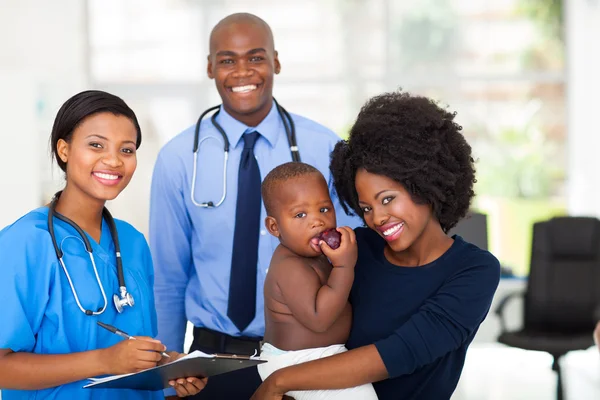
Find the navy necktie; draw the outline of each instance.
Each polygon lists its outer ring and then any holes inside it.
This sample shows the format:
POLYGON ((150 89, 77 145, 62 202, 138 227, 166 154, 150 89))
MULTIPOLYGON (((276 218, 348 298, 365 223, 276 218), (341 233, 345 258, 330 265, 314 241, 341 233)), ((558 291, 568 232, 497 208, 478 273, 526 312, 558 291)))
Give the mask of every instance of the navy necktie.
POLYGON ((254 131, 243 135, 244 143, 244 148, 241 156, 238 175, 238 186, 231 272, 227 315, 241 332, 246 328, 255 317, 256 301, 257 267, 261 205, 261 180, 259 167, 253 151, 254 145, 259 136, 258 132, 254 131))

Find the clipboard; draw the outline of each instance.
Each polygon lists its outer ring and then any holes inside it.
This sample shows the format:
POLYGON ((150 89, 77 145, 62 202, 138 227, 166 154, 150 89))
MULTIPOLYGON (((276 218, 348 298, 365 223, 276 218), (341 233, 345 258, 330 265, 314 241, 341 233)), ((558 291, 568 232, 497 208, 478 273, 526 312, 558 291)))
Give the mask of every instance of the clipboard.
POLYGON ((107 389, 130 389, 158 391, 170 387, 169 380, 188 377, 208 377, 258 365, 267 361, 253 356, 246 356, 207 354, 200 351, 195 351, 173 362, 135 373, 98 378, 89 378, 90 383, 82 387, 92 389, 98 388, 107 389))

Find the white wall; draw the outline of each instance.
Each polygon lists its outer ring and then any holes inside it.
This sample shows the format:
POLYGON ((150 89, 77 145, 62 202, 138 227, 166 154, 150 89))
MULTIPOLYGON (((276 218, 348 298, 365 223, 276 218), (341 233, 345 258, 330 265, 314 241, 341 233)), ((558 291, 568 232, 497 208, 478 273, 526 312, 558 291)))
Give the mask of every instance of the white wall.
POLYGON ((28 74, 15 71, 0 71, 0 120, 2 124, 0 131, 0 143, 3 143, 0 159, 0 170, 3 176, 0 189, 0 211, 0 228, 11 223, 29 210, 35 207, 40 198, 39 153, 39 147, 36 142, 37 135, 30 134, 37 131, 35 112, 35 89, 28 74))
POLYGON ((569 212, 574 215, 585 215, 600 216, 600 103, 599 99, 600 87, 600 46, 598 42, 600 35, 600 0, 563 0, 566 16, 567 79, 568 85, 567 97, 568 117, 568 178, 567 195, 569 212))
POLYGON ((0 50, 0 118, 2 125, 0 132, 0 166, 3 176, 0 186, 0 229, 28 211, 48 200, 45 188, 53 185, 52 179, 60 180, 60 175, 50 173, 48 145, 53 119, 60 105, 69 97, 86 86, 85 19, 85 0, 56 0, 45 2, 34 0, 0 0, 0 38, 2 38, 0 50))

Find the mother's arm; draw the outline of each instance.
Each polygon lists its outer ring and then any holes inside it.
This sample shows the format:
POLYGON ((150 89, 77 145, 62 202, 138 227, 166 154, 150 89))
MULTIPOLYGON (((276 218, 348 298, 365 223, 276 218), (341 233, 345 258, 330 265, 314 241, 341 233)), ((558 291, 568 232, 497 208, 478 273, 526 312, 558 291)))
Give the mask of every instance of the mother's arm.
POLYGON ((411 318, 388 337, 378 341, 374 344, 358 348, 345 353, 276 371, 263 384, 256 393, 254 399, 280 399, 282 393, 292 390, 323 389, 334 389, 347 388, 409 374, 460 347, 473 335, 487 314, 499 280, 499 265, 494 258, 462 271, 451 278, 430 298, 426 300, 419 310, 411 318))
POLYGON ((251 400, 281 399, 284 393, 293 390, 343 389, 386 379, 388 378, 388 372, 378 351, 374 345, 368 345, 333 356, 285 368, 277 371, 269 376, 253 396, 251 400))

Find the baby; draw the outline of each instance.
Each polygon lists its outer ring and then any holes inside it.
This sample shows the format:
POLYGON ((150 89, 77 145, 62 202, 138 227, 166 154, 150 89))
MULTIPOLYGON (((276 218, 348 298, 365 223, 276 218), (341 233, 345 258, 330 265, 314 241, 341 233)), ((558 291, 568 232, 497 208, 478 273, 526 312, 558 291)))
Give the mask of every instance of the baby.
MULTIPOLYGON (((350 227, 341 227, 336 229, 341 235, 341 242, 335 250, 324 241, 323 233, 336 228, 336 217, 325 178, 315 167, 299 162, 290 162, 273 169, 265 178, 262 185, 262 195, 267 213, 265 224, 270 233, 281 241, 273 255, 264 285, 266 327, 261 357, 269 362, 257 366, 263 380, 278 369, 347 351, 344 345, 348 337, 352 320, 352 313, 348 298, 354 278, 354 269, 358 253, 355 235, 350 227)), ((348 389, 323 391, 300 391, 286 393, 296 399, 378 399, 371 384, 348 389)), ((338 244, 336 240, 327 240, 334 248, 338 244)))

